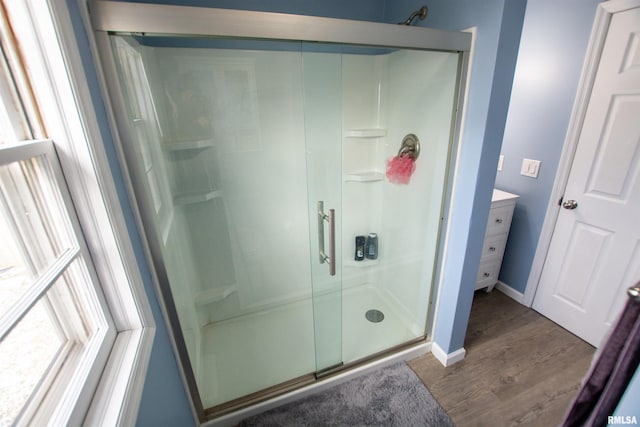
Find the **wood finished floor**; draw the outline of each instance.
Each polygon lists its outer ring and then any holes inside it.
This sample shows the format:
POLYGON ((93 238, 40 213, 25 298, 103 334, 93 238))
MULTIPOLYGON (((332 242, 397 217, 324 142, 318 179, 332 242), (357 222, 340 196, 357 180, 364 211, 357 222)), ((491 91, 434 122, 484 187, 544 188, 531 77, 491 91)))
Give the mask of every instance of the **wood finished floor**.
POLYGON ((536 312, 519 304, 495 289, 492 293, 477 291, 474 298, 465 344, 466 356, 464 360, 445 369, 431 354, 412 360, 409 364, 449 415, 457 427, 476 426, 555 426, 559 424, 568 406, 578 390, 582 379, 590 365, 595 349, 591 346, 536 312))

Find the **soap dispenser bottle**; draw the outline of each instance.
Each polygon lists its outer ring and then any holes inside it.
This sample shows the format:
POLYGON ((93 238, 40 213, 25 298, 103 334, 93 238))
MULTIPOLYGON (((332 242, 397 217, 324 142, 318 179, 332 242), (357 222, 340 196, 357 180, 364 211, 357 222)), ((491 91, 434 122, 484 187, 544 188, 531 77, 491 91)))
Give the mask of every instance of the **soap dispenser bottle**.
POLYGON ((364 260, 365 256, 365 236, 361 235, 355 237, 355 253, 354 257, 355 261, 360 261, 364 260))
POLYGON ((378 256, 378 237, 376 233, 369 233, 366 240, 365 251, 365 255, 367 259, 375 260, 378 256))

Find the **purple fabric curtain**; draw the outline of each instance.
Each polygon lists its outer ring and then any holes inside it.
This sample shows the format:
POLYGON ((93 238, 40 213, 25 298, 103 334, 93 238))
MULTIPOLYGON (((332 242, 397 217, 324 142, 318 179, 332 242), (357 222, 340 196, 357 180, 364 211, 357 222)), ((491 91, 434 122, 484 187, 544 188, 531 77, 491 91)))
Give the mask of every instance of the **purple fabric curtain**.
MULTIPOLYGON (((625 307, 605 344, 600 350, 598 355, 585 379, 582 387, 565 416, 563 427, 598 427, 608 425, 607 417, 613 413, 636 370, 640 361, 640 298, 631 296, 631 292, 625 307)), ((636 287, 640 287, 640 282, 636 287)))

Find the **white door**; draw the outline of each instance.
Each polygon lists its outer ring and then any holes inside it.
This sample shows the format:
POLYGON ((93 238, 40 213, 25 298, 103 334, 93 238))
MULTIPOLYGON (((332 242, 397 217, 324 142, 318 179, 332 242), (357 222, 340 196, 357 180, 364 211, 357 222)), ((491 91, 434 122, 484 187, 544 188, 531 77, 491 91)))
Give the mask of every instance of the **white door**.
POLYGON ((611 325, 616 319, 626 299, 626 288, 640 280, 640 7, 613 14, 600 59, 563 199, 563 208, 559 213, 533 305, 537 311, 597 347, 611 325))

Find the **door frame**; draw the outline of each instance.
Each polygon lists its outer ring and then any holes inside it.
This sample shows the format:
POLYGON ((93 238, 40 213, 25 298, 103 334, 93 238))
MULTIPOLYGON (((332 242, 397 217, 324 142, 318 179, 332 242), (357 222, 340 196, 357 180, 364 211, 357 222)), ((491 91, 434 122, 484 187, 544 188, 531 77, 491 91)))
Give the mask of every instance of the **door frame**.
POLYGON ((577 148, 586 112, 588 107, 604 44, 613 14, 640 7, 640 0, 610 0, 599 4, 596 13, 574 104, 553 187, 550 196, 548 205, 522 302, 526 307, 531 307, 535 297, 550 246, 560 209, 560 201, 564 194, 577 148))

